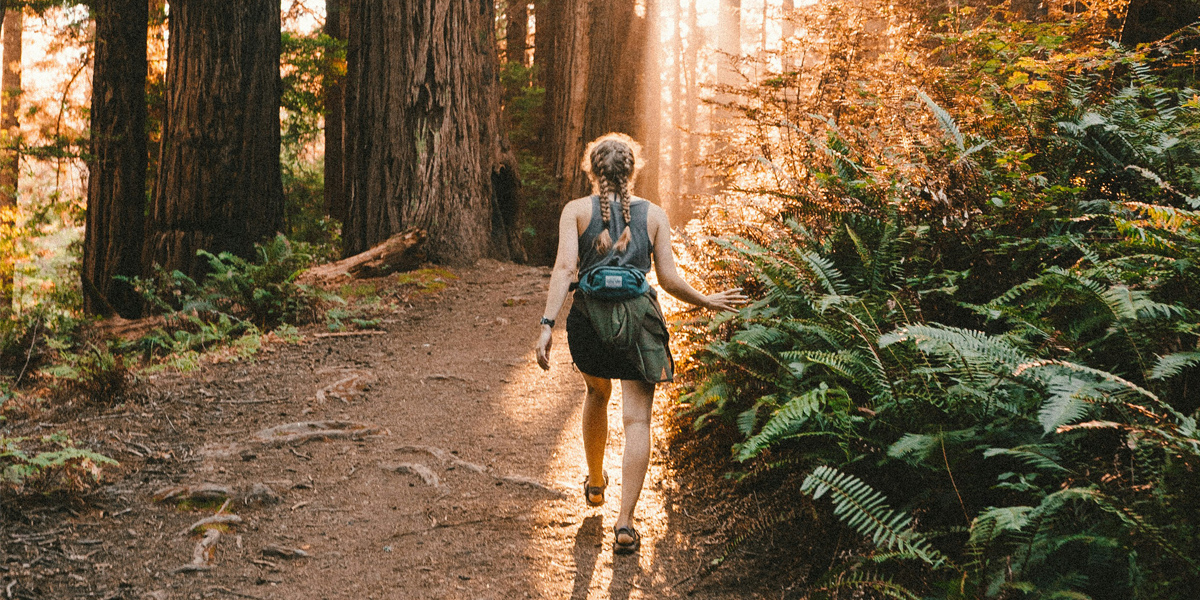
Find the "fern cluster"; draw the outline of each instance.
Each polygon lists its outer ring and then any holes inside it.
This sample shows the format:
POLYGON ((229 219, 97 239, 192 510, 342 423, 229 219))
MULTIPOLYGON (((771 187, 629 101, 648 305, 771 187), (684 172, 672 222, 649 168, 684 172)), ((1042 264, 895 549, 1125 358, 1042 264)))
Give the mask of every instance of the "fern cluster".
POLYGON ((849 588, 884 597, 1009 598, 1187 598, 1200 580, 1200 440, 1195 423, 1200 409, 1200 112, 1195 89, 1169 87, 1177 74, 1146 56, 1117 50, 1104 75, 1081 74, 1030 114, 1013 104, 1011 118, 1033 122, 1018 134, 988 138, 969 132, 929 94, 915 94, 943 135, 926 147, 922 182, 865 163, 870 148, 858 148, 831 123, 825 157, 804 166, 821 189, 783 204, 775 227, 725 239, 725 260, 735 260, 760 300, 713 326, 707 346, 692 359, 695 386, 681 399, 693 409, 698 427, 719 418, 734 422, 745 438, 732 449, 735 461, 807 472, 800 493, 831 500, 833 513, 875 548, 835 566, 809 588, 828 595, 849 588), (909 573, 915 563, 925 570, 918 584, 898 582, 888 574, 909 573), (842 197, 841 210, 810 211, 833 196, 842 197))

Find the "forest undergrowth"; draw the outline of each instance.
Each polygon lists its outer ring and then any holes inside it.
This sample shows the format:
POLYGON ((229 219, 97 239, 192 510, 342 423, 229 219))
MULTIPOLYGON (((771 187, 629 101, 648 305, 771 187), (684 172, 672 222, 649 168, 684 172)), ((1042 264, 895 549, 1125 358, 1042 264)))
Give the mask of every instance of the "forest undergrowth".
MULTIPOLYGON (((964 6, 939 14, 894 14, 838 8, 809 24, 828 41, 821 70, 794 70, 725 89, 739 135, 713 167, 725 192, 692 227, 692 258, 700 270, 719 270, 759 300, 710 324, 684 320, 678 329, 694 346, 684 365, 686 426, 674 435, 681 474, 705 464, 731 478, 708 493, 730 542, 713 566, 749 548, 802 598, 1189 598, 1200 576, 1196 494, 1200 464, 1197 411, 1200 209, 1200 96, 1194 87, 1200 31, 1189 27, 1157 43, 1126 49, 1112 42, 1105 11, 1068 14, 1055 7, 1042 22, 1023 21, 1011 12, 964 6), (869 24, 880 19, 895 36, 871 36, 869 24)), ((804 60, 784 49, 783 65, 804 60)))

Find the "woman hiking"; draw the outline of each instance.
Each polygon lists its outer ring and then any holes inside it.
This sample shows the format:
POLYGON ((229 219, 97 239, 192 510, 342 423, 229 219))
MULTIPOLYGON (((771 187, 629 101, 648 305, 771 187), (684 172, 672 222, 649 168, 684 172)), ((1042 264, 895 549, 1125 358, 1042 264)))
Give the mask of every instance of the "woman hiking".
POLYGON ((539 366, 548 371, 554 324, 569 291, 576 290, 566 326, 571 357, 584 378, 587 390, 582 419, 582 434, 588 474, 583 484, 586 504, 602 506, 608 478, 603 465, 608 430, 607 407, 614 379, 621 379, 625 444, 622 466, 621 507, 614 526, 614 553, 627 554, 639 550, 641 539, 633 524, 633 515, 649 464, 651 408, 656 383, 673 379, 673 366, 667 343, 667 331, 654 291, 643 279, 653 264, 659 285, 671 295, 692 305, 717 310, 731 310, 746 300, 739 287, 706 296, 696 290, 679 276, 672 253, 670 224, 663 209, 630 193, 641 163, 639 145, 625 134, 609 133, 588 144, 582 166, 592 182, 593 195, 568 202, 560 218, 558 248, 536 350, 539 366))

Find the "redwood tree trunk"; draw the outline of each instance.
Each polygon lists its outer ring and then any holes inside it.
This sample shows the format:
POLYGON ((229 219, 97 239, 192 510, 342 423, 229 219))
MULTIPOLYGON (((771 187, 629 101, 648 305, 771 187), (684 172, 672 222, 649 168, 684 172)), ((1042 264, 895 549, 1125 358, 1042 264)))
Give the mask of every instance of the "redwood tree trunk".
POLYGON ((23 10, 19 7, 3 12, 2 53, 3 68, 0 77, 0 131, 3 138, 0 142, 0 234, 0 238, 6 238, 0 245, 0 312, 11 310, 13 301, 15 247, 16 243, 13 233, 16 223, 20 130, 18 117, 22 91, 22 52, 23 10))
POLYGON ((96 26, 91 117, 91 162, 89 166, 88 198, 82 272, 85 310, 92 314, 107 314, 114 311, 127 318, 139 316, 141 304, 139 296, 130 285, 113 279, 118 275, 131 277, 141 274, 141 255, 143 239, 147 158, 145 88, 147 72, 147 47, 148 3, 144 0, 97 0, 92 7, 96 26))
POLYGON ((493 184, 494 175, 502 173, 505 163, 503 151, 504 134, 500 125, 493 8, 491 0, 359 0, 351 16, 348 61, 346 116, 347 173, 350 208, 343 231, 346 256, 358 253, 413 225, 429 231, 428 256, 435 261, 463 264, 490 253, 508 259, 507 248, 499 248, 493 241, 512 239, 509 233, 493 231, 507 222, 511 192, 493 184))
POLYGON ((196 250, 229 251, 246 258, 253 255, 253 244, 276 232, 282 223, 283 198, 280 165, 280 12, 278 3, 267 0, 245 0, 226 4, 197 0, 174 0, 170 5, 166 111, 157 177, 149 218, 144 260, 148 272, 152 262, 196 277, 204 272, 207 263, 197 259, 196 250))
POLYGON ((528 21, 529 17, 528 6, 528 0, 507 0, 506 11, 506 43, 505 60, 509 62, 517 62, 523 65, 527 63, 525 57, 527 48, 526 39, 528 32, 528 21))
MULTIPOLYGON (((339 73, 329 72, 324 79, 325 120, 324 137, 325 146, 324 163, 324 196, 327 214, 341 222, 345 222, 347 207, 347 192, 345 178, 344 137, 345 133, 344 120, 345 115, 344 100, 345 77, 339 73)), ((344 42, 348 36, 349 19, 347 13, 350 8, 348 0, 326 0, 326 20, 323 33, 344 42)))
MULTIPOLYGON (((580 167, 584 148, 589 141, 608 132, 617 131, 636 136, 640 133, 638 111, 644 103, 639 87, 649 29, 645 17, 635 14, 635 0, 563 0, 546 4, 537 21, 537 58, 546 91, 542 137, 547 167, 558 182, 557 205, 545 208, 539 219, 532 219, 539 234, 530 253, 532 261, 544 263, 552 262, 557 244, 557 227, 539 221, 554 223, 566 202, 590 193, 590 184, 580 167)), ((640 181, 634 192, 643 195, 657 184, 640 181)))

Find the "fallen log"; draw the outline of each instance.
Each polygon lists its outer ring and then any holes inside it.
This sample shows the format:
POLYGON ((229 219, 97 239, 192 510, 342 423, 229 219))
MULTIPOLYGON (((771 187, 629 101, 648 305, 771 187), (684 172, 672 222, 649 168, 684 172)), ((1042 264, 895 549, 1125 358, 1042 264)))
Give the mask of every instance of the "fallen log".
POLYGON ((379 277, 398 271, 411 270, 417 267, 423 261, 422 247, 427 235, 423 229, 411 228, 394 236, 364 252, 335 262, 311 268, 300 275, 296 281, 303 284, 331 283, 338 280, 379 277))

